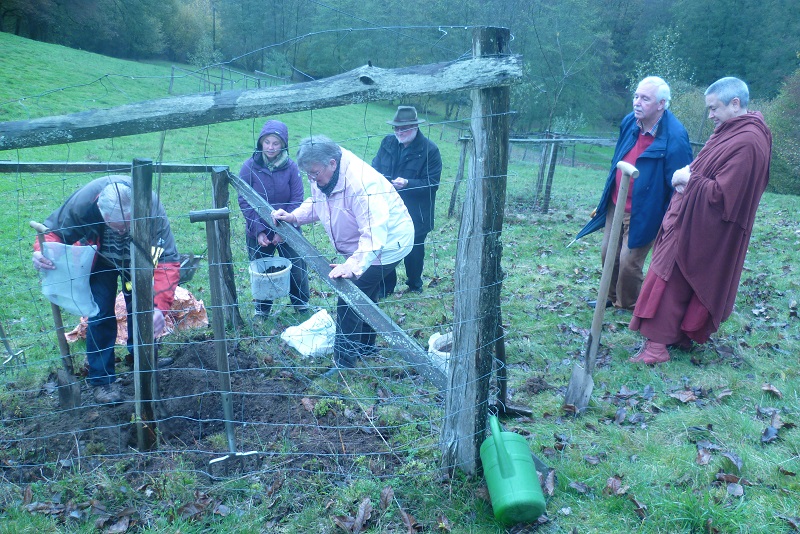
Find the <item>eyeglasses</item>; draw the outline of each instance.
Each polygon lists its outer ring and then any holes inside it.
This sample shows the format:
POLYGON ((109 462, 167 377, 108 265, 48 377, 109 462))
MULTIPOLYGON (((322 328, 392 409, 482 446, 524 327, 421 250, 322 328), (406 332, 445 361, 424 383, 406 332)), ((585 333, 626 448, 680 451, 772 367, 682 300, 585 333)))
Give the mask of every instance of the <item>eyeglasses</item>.
POLYGON ((394 132, 399 133, 409 131, 414 129, 418 126, 414 125, 410 125, 412 126, 394 126, 393 128, 394 132))
POLYGON ((324 166, 322 169, 316 172, 310 172, 306 171, 305 173, 308 179, 315 181, 317 181, 318 176, 325 170, 324 166))

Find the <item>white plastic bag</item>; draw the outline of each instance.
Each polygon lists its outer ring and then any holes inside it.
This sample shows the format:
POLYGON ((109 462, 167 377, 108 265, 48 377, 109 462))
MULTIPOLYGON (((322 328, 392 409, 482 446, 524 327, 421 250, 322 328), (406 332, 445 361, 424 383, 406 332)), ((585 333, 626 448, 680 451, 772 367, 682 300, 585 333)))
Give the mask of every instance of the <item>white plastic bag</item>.
POLYGON ((89 283, 89 279, 96 250, 96 246, 73 246, 55 242, 45 242, 43 252, 46 258, 53 262, 56 268, 54 270, 44 269, 40 271, 42 275, 42 292, 51 302, 58 305, 64 310, 79 316, 93 317, 99 312, 99 308, 93 299, 89 283))
POLYGON ((281 338, 289 345, 305 357, 323 356, 333 352, 334 341, 336 329, 335 324, 327 311, 323 309, 312 316, 307 320, 299 325, 289 327, 281 334, 281 338))

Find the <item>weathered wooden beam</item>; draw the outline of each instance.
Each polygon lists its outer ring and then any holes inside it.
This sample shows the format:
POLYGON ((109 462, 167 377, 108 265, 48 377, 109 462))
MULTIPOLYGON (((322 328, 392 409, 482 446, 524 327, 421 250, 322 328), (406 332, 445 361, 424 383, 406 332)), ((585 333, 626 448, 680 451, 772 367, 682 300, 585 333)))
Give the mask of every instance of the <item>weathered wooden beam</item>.
POLYGON ((18 149, 140 134, 315 109, 472 89, 508 86, 522 79, 522 64, 519 57, 510 55, 467 59, 451 62, 392 69, 364 66, 333 77, 293 85, 172 97, 104 109, 91 110, 74 114, 0 123, 0 150, 18 149))
POLYGON ((132 319, 134 355, 134 378, 137 443, 139 450, 150 450, 156 447, 157 433, 154 402, 157 398, 157 386, 155 382, 156 365, 154 361, 153 297, 153 262, 149 254, 152 219, 152 160, 134 159, 133 164, 132 184, 133 188, 132 223, 132 240, 141 246, 131 244, 132 300, 133 313, 132 319))
MULTIPOLYGON (((508 159, 509 135, 510 89, 506 87, 473 90, 471 129, 473 140, 467 193, 463 204, 456 256, 454 319, 453 339, 445 404, 446 414, 441 439, 443 467, 448 470, 457 467, 470 474, 476 473, 480 464, 479 451, 486 429, 489 385, 497 344, 503 342, 503 338, 497 339, 500 328, 500 294, 503 277, 501 266, 502 245, 501 236, 504 217, 508 159)), ((477 28, 473 37, 473 55, 480 56, 508 53, 510 30, 502 28, 477 28)))
POLYGON ((294 227, 285 223, 272 226, 272 207, 245 182, 237 176, 228 172, 228 178, 240 194, 257 212, 261 218, 271 226, 305 261, 307 266, 318 273, 321 280, 327 284, 365 321, 386 340, 390 347, 397 352, 421 374, 439 389, 444 390, 446 383, 446 377, 429 359, 426 351, 409 336, 350 280, 341 278, 331 279, 328 275, 331 270, 329 261, 294 227))
MULTIPOLYGON (((120 173, 130 173, 132 166, 130 162, 108 162, 104 163, 94 162, 17 162, 5 160, 0 160, 0 173, 84 173, 97 172, 120 173)), ((153 173, 171 174, 176 173, 204 173, 213 171, 213 165, 193 164, 183 164, 153 163, 153 173)))

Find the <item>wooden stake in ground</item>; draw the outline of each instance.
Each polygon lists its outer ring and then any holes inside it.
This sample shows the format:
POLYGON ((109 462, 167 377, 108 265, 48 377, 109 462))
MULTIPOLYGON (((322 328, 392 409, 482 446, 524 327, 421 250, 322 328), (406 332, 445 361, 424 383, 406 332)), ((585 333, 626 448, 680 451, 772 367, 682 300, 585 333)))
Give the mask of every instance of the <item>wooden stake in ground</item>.
MULTIPOLYGON (((59 348, 62 364, 62 368, 57 370, 57 381, 59 400, 59 404, 62 409, 71 409, 81 405, 81 395, 80 386, 74 375, 74 369, 69 347, 66 340, 60 306, 51 302, 51 310, 54 322, 56 337, 59 348)), ((45 256, 45 242, 44 235, 50 231, 43 224, 30 220, 29 225, 37 232, 41 253, 45 256)))
POLYGON ((622 177, 616 202, 607 252, 604 264, 591 328, 587 344, 584 368, 576 363, 566 392, 563 406, 566 411, 580 414, 587 408, 594 386, 592 374, 594 369, 598 350, 607 298, 617 250, 625 207, 630 181, 638 177, 639 172, 635 167, 621 160, 617 165, 618 169, 622 171, 622 177))

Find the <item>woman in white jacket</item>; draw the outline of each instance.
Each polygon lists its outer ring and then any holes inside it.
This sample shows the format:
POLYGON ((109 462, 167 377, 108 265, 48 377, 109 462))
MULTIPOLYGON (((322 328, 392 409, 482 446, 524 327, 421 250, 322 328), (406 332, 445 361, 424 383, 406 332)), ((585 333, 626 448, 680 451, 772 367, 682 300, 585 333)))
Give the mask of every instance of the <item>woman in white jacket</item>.
MULTIPOLYGON (((350 278, 359 289, 376 303, 382 281, 412 249, 414 238, 414 225, 404 203, 395 189, 382 175, 352 153, 342 148, 326 136, 316 135, 301 141, 296 158, 297 164, 310 180, 312 195, 291 213, 281 209, 273 212, 273 218, 298 225, 321 221, 335 249, 347 259, 341 264, 331 264, 330 278, 350 278)), ((359 356, 368 356, 375 351, 375 331, 368 325, 340 298, 337 304, 337 333, 334 345, 334 365, 341 368, 353 368, 359 356)))

